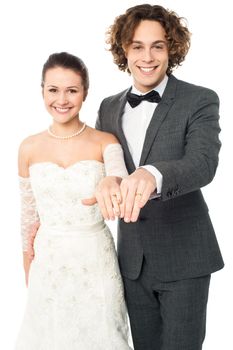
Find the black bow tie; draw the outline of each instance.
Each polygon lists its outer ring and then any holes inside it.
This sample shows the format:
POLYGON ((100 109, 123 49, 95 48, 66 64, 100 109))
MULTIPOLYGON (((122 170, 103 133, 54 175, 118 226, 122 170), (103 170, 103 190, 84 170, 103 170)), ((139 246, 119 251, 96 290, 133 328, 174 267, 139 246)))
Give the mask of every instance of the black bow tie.
POLYGON ((132 108, 136 107, 138 105, 144 100, 151 102, 159 103, 161 100, 161 98, 158 92, 154 90, 153 90, 148 93, 144 95, 139 95, 132 93, 129 91, 127 94, 127 100, 132 108))

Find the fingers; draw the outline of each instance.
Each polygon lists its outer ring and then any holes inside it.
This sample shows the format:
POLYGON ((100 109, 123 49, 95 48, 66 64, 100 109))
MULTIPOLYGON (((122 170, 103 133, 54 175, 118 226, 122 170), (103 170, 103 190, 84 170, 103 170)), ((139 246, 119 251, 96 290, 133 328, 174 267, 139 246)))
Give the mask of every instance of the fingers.
MULTIPOLYGON (((108 218, 112 220, 116 219, 115 218, 114 209, 113 211, 114 206, 112 202, 112 198, 109 194, 104 196, 104 199, 106 210, 108 214, 108 218)), ((115 204, 116 206, 116 203, 115 204)))
POLYGON ((90 206, 94 205, 94 204, 98 203, 99 206, 103 216, 105 220, 108 220, 114 216, 114 214, 112 208, 111 200, 109 195, 105 193, 104 197, 100 192, 97 192, 95 193, 96 197, 86 199, 82 199, 81 201, 83 205, 90 206))
POLYGON ((120 205, 120 218, 124 218, 125 216, 125 210, 126 200, 128 192, 128 186, 126 181, 124 179, 121 183, 120 187, 121 193, 121 197, 122 199, 120 205))
POLYGON ((119 204, 121 200, 121 195, 120 193, 114 194, 110 196, 106 193, 103 197, 100 193, 96 194, 97 198, 93 197, 93 198, 84 199, 81 201, 83 205, 90 206, 94 205, 98 202, 100 208, 103 215, 106 220, 115 218, 115 214, 118 217, 120 213, 119 204), (98 201, 97 200, 98 197, 98 201))
POLYGON ((102 214, 105 220, 110 220, 108 219, 114 220, 115 216, 119 216, 120 215, 120 211, 119 204, 121 202, 120 181, 122 180, 116 177, 108 176, 103 179, 100 182, 95 192, 95 196, 99 206, 102 214))
POLYGON ((130 222, 131 220, 132 211, 134 206, 135 201, 136 189, 132 189, 127 192, 127 195, 125 199, 124 214, 124 221, 126 222, 130 222))
POLYGON ((141 208, 146 204, 149 199, 152 192, 154 191, 156 184, 154 177, 147 170, 140 168, 133 173, 122 181, 121 184, 122 203, 120 207, 121 211, 120 217, 123 218, 125 222, 134 222, 138 219, 140 212, 141 208))
MULTIPOLYGON (((117 193, 113 194, 110 195, 109 191, 96 191, 95 196, 96 194, 96 199, 94 205, 97 201, 100 208, 102 214, 105 220, 114 220, 116 216, 120 216, 120 209, 119 205, 121 201, 121 195, 119 191, 117 193)), ((87 202, 88 201, 93 204, 94 203, 90 200, 83 200, 82 202, 86 201, 83 203, 88 205, 87 202)))
POLYGON ((135 199, 133 208, 131 216, 131 222, 136 222, 139 216, 141 208, 146 204, 150 197, 150 191, 147 189, 145 189, 144 192, 137 192, 135 196, 135 199))
POLYGON ((151 195, 151 191, 150 188, 145 188, 143 192, 141 193, 140 200, 138 204, 140 208, 144 207, 145 205, 148 201, 151 195))
POLYGON ((81 201, 83 205, 90 206, 91 206, 97 203, 97 201, 95 197, 91 198, 85 199, 81 199, 83 200, 81 201))
POLYGON ((118 218, 120 215, 120 208, 121 198, 121 194, 119 193, 115 193, 117 194, 112 194, 111 196, 112 205, 113 207, 114 213, 118 218))
POLYGON ((124 218, 125 222, 133 222, 137 221, 140 212, 141 206, 141 199, 143 195, 144 191, 145 184, 143 182, 141 183, 135 183, 128 189, 126 198, 125 199, 125 209, 124 218))
POLYGON ((97 191, 96 194, 96 198, 102 214, 105 220, 109 220, 110 219, 114 220, 115 216, 113 210, 112 202, 111 199, 110 194, 108 190, 104 190, 106 191, 97 191))
POLYGON ((140 211, 141 208, 140 205, 142 194, 141 192, 137 192, 135 195, 135 197, 132 210, 131 215, 130 221, 132 222, 136 222, 138 218, 140 211))

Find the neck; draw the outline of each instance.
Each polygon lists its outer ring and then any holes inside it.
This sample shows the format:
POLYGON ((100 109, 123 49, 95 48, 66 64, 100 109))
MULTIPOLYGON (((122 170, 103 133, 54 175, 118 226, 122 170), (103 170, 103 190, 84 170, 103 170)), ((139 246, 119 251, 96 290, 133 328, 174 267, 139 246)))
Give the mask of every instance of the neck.
MULTIPOLYGON (((154 89, 159 92, 159 93, 161 97, 166 87, 169 78, 166 74, 164 77, 157 82, 155 86, 153 85, 149 87, 147 88, 149 89, 144 89, 144 90, 139 87, 141 86, 137 86, 137 85, 134 81, 133 86, 133 90, 136 90, 136 92, 143 94, 147 94, 145 93, 149 92, 154 89)), ((131 91, 133 92, 135 91, 131 91)))
POLYGON ((74 120, 71 121, 71 122, 63 124, 55 122, 55 121, 51 124, 50 128, 53 133, 59 136, 68 136, 80 130, 83 125, 83 123, 78 119, 74 120))

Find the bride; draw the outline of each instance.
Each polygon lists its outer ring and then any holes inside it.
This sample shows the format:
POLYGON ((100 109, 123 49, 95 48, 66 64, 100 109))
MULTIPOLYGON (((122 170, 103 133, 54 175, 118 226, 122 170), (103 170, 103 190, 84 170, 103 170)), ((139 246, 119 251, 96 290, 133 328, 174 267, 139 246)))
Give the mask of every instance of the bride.
MULTIPOLYGON (((92 197, 98 183, 107 175, 109 181, 117 179, 119 183, 127 173, 123 159, 122 149, 117 140, 113 135, 95 130, 79 120, 79 113, 83 102, 86 98, 89 86, 88 73, 84 63, 77 57, 64 52, 50 55, 43 68, 42 75, 42 91, 46 108, 52 117, 52 124, 48 129, 25 139, 19 148, 19 175, 22 206, 21 225, 25 274, 28 287, 28 299, 24 317, 17 341, 15 350, 129 350, 127 319, 122 283, 112 236, 103 219, 98 205, 86 206, 82 205, 82 199, 92 197), (31 263, 27 253, 27 240, 31 225, 37 220, 41 222, 35 241, 35 257, 31 263)), ((113 202, 115 214, 119 212, 119 194, 113 193, 113 202)))

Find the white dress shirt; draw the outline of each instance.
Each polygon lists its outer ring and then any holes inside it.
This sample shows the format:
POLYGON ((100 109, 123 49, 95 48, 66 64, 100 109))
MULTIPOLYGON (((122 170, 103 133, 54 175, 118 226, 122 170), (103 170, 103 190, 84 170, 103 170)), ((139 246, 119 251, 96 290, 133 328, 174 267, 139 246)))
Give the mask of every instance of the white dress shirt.
MULTIPOLYGON (((122 120, 122 127, 127 141, 128 147, 133 159, 136 168, 139 167, 140 160, 143 146, 147 129, 149 125, 155 109, 158 104, 146 101, 142 101, 138 106, 132 108, 128 102, 126 104, 123 115, 122 120)), ((150 165, 141 166, 149 171, 156 179, 157 187, 157 196, 161 195, 163 176, 155 166, 150 165)), ((162 97, 164 91, 168 80, 167 74, 162 81, 155 89, 160 95, 162 97)), ((131 92, 138 95, 144 95, 134 87, 133 85, 131 92)))

